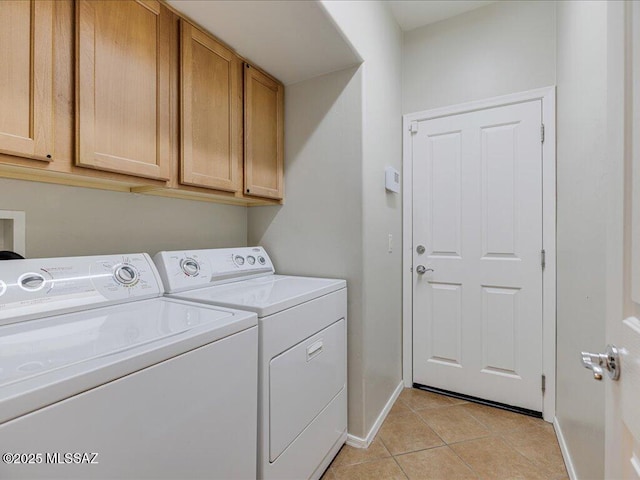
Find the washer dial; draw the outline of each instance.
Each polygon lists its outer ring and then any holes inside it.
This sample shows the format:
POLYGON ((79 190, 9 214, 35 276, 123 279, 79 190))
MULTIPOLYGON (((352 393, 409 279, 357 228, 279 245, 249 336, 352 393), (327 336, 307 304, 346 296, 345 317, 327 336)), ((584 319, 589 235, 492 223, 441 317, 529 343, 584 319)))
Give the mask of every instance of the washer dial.
POLYGON ((265 265, 266 261, 264 257, 262 256, 258 256, 258 261, 261 265, 265 265))
POLYGON ((182 270, 186 275, 191 277, 199 275, 200 269, 200 264, 195 259, 191 258, 186 258, 181 260, 180 265, 182 270))
POLYGON ((249 256, 246 257, 247 262, 251 265, 254 265, 256 260, 254 256, 249 255, 249 256))
POLYGON ((240 266, 244 265, 245 261, 244 257, 243 257, 240 255, 235 255, 234 257, 234 261, 236 264, 236 265, 240 266))
POLYGON ((116 267, 114 271, 114 279, 120 284, 126 286, 131 286, 137 283, 139 279, 139 274, 137 270, 133 265, 129 264, 121 264, 116 267))
POLYGON ((7 287, 6 283, 4 281, 0 280, 0 296, 4 295, 5 292, 6 294, 7 287))
POLYGON ((19 277, 18 282, 19 285, 23 290, 33 292, 41 290, 44 287, 46 280, 41 274, 32 272, 23 274, 19 277))

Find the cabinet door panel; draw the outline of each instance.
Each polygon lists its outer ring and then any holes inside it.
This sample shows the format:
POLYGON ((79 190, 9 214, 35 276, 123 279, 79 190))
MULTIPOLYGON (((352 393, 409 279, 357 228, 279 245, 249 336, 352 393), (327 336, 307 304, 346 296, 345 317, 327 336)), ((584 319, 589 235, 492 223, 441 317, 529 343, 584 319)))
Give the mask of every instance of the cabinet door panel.
POLYGON ((245 123, 245 188, 244 193, 248 195, 279 199, 283 198, 283 86, 256 69, 245 65, 245 103, 244 107, 245 123))
POLYGON ((181 180, 183 184, 236 192, 240 189, 239 163, 241 159, 241 89, 240 62, 236 55, 196 28, 182 20, 181 28, 181 180))
POLYGON ((76 121, 78 149, 77 165, 156 179, 168 180, 170 169, 170 112, 169 89, 170 12, 157 1, 109 0, 83 1, 78 2, 77 109, 76 121))
POLYGON ((53 152, 53 2, 33 0, 2 0, 0 4, 0 55, 2 62, 0 74, 0 152, 44 160, 51 160, 53 152))

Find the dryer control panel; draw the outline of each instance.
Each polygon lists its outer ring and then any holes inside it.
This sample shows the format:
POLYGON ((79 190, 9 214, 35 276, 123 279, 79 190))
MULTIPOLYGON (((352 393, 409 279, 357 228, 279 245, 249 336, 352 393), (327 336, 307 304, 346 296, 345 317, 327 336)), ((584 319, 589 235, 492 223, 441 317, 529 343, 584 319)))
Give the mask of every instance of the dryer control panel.
POLYGON ((201 250, 160 252, 153 259, 158 269, 167 293, 173 293, 243 280, 268 275, 274 274, 274 267, 266 251, 261 247, 242 247, 238 248, 212 249, 201 250))
POLYGON ((37 259, 0 261, 0 325, 45 316, 160 296, 163 290, 159 276, 151 259, 146 253, 135 254, 37 259))

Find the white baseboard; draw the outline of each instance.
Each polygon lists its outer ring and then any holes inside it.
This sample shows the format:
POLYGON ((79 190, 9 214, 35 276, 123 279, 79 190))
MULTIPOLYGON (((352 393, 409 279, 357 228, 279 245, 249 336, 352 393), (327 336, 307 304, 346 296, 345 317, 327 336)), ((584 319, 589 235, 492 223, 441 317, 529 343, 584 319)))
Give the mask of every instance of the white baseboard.
POLYGON ((577 480, 577 477, 573 463, 570 455, 559 423, 556 417, 553 422, 554 429, 557 437, 560 448, 570 480, 577 480))
POLYGON ((371 443, 374 439, 392 407, 400 394, 404 388, 404 381, 401 381, 391 396, 370 430, 365 439, 348 433, 346 444, 356 448, 368 448, 371 443))

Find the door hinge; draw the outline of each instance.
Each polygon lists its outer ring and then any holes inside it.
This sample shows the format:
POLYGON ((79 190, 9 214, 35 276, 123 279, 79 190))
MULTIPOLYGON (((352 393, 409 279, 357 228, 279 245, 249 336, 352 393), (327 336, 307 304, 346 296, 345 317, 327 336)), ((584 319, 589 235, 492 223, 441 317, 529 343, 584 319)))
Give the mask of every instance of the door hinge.
POLYGON ((545 128, 544 124, 541 124, 541 143, 544 143, 545 137, 545 128))
POLYGON ((543 270, 545 269, 546 265, 546 252, 543 248, 541 251, 541 266, 543 270))
POLYGON ((546 376, 543 374, 541 377, 541 388, 543 393, 545 392, 546 388, 546 376))
POLYGON ((417 133, 418 131, 418 122, 416 121, 412 122, 411 123, 409 129, 410 132, 413 133, 417 133))

